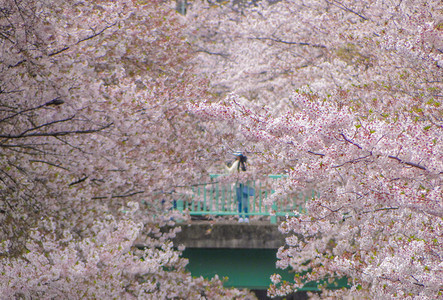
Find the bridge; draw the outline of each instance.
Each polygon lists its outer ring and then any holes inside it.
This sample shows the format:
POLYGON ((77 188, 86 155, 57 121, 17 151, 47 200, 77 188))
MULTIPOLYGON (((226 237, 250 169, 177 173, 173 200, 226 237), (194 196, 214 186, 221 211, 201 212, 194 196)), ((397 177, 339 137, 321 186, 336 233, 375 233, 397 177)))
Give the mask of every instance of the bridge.
MULTIPOLYGON (((295 274, 288 270, 281 270, 276 268, 276 255, 278 248, 285 244, 285 236, 278 231, 278 219, 287 216, 295 216, 306 212, 305 204, 313 197, 313 193, 295 194, 280 199, 272 205, 266 205, 265 199, 274 193, 272 183, 282 178, 282 175, 271 175, 261 180, 252 180, 247 182, 248 208, 249 223, 238 223, 236 217, 239 213, 236 192, 237 185, 230 182, 223 181, 223 175, 212 174, 209 182, 193 186, 191 196, 177 200, 174 204, 174 209, 191 216, 191 223, 178 223, 174 226, 181 226, 182 230, 174 240, 175 245, 183 244, 186 248, 182 255, 189 260, 188 269, 193 276, 211 278, 217 274, 220 278, 227 278, 224 286, 266 291, 271 283, 270 276, 275 273, 279 273, 284 281, 293 281, 295 274)), ((346 279, 340 279, 327 286, 332 289, 344 287, 348 284, 346 279)), ((309 282, 299 291, 319 291, 316 282, 309 282)), ((142 239, 139 243, 143 244, 142 239)))

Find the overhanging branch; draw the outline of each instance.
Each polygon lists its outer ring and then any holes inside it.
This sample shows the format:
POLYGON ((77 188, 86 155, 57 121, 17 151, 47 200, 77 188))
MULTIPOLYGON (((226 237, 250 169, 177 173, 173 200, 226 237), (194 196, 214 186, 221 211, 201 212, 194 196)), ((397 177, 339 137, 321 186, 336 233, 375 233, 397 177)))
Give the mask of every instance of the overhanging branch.
POLYGON ((108 128, 114 124, 110 123, 106 125, 96 129, 80 130, 65 131, 53 132, 47 132, 49 133, 41 132, 31 133, 27 134, 11 135, 0 135, 0 138, 13 139, 21 138, 34 137, 56 137, 69 135, 80 134, 85 134, 98 132, 108 128))
POLYGON ((326 0, 326 2, 335 6, 341 9, 352 13, 358 16, 364 20, 366 21, 370 20, 368 18, 364 16, 359 13, 355 12, 355 11, 350 9, 341 3, 341 2, 333 0, 334 1, 330 1, 326 0), (336 4, 337 3, 339 4, 336 4))
POLYGON ((415 163, 405 161, 395 156, 389 155, 388 158, 397 160, 399 162, 406 165, 417 168, 424 170, 426 170, 426 168, 425 167, 415 163))
POLYGON ((318 48, 326 48, 326 46, 318 44, 314 44, 305 42, 300 42, 286 41, 278 38, 260 37, 251 37, 247 39, 263 40, 267 40, 279 43, 288 44, 286 45, 291 45, 308 46, 318 48))
POLYGON ((71 120, 76 116, 74 115, 65 119, 57 120, 40 125, 33 128, 28 129, 21 133, 20 136, 24 136, 25 135, 29 132, 34 131, 41 128, 53 125, 59 123, 61 123, 66 122, 71 120))
MULTIPOLYGON (((116 25, 118 23, 114 23, 105 27, 101 30, 91 35, 79 40, 73 45, 77 45, 83 42, 94 38, 98 36, 104 32, 108 29, 116 25)), ((56 51, 49 54, 48 55, 49 57, 57 55, 71 48, 73 46, 66 46, 56 51)))

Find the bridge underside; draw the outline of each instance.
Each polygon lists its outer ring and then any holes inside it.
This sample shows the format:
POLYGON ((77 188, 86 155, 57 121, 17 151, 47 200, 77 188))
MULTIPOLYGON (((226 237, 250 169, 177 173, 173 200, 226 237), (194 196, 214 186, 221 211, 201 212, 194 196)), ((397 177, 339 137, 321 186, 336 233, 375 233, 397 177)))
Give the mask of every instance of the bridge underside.
POLYGON ((202 276, 206 278, 213 278, 216 274, 221 278, 228 278, 224 286, 231 287, 254 289, 267 289, 271 283, 270 276, 273 274, 278 273, 282 276, 283 280, 289 281, 293 281, 294 276, 285 270, 278 270, 275 266, 277 249, 242 249, 212 248, 187 248, 182 255, 190 260, 187 268, 193 276, 202 276))
MULTIPOLYGON (((188 258, 189 262, 187 268, 194 277, 202 276, 209 279, 217 275, 221 278, 227 278, 224 286, 231 287, 265 290, 271 283, 270 276, 276 273, 280 274, 283 280, 292 282, 295 274, 288 270, 276 269, 276 255, 278 248, 285 244, 285 236, 278 231, 278 225, 267 222, 253 221, 249 223, 221 222, 213 223, 206 221, 202 221, 189 224, 176 224, 183 229, 174 240, 175 245, 183 245, 187 248, 183 253, 183 257, 188 258)), ((313 282, 305 285, 300 291, 318 291, 317 283, 313 282)), ((346 279, 340 279, 327 288, 338 288, 346 286, 346 279)), ((143 244, 143 237, 137 242, 140 248, 143 244)))

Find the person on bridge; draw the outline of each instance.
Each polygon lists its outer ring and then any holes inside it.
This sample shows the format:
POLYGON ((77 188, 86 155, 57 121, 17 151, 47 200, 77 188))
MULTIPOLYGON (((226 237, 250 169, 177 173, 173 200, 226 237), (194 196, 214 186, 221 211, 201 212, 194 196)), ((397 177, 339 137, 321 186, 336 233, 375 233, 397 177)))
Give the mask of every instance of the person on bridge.
MULTIPOLYGON (((253 196, 255 191, 246 184, 240 183, 237 181, 235 185, 236 191, 236 196, 238 205, 239 217, 239 222, 244 222, 249 223, 249 213, 248 215, 249 207, 249 196, 253 196)), ((232 154, 237 158, 230 167, 226 167, 227 171, 231 174, 237 170, 237 172, 244 171, 246 171, 246 164, 247 158, 242 152, 238 151, 232 154)))

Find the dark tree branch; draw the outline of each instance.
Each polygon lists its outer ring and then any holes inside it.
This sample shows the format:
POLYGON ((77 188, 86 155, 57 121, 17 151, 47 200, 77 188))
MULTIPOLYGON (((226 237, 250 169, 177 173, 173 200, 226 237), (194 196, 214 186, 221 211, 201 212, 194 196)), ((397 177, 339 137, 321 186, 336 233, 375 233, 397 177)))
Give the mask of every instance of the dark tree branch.
MULTIPOLYGON (((44 148, 41 149, 34 147, 29 146, 25 144, 26 145, 13 145, 13 147, 9 147, 9 145, 5 144, 0 144, 0 147, 5 148, 9 148, 9 150, 13 152, 18 153, 24 154, 32 156, 33 155, 41 155, 39 154, 48 155, 57 156, 57 152, 49 152, 49 151, 44 149, 44 148)), ((35 146, 44 146, 49 144, 38 144, 35 146)))
MULTIPOLYGON (((139 194, 145 193, 145 191, 136 191, 138 192, 129 193, 131 194, 115 195, 113 195, 109 198, 124 198, 133 196, 139 194)), ((96 200, 99 199, 106 199, 110 197, 106 196, 96 196, 98 197, 95 197, 91 198, 96 200)))
POLYGON ((281 43, 289 45, 293 45, 308 46, 318 48, 326 48, 326 46, 317 44, 313 44, 305 42, 295 42, 287 41, 280 39, 276 38, 260 37, 255 37, 253 38, 249 38, 247 39, 263 40, 267 40, 279 43, 281 43))
POLYGON ((380 211, 395 210, 399 209, 399 207, 384 207, 386 208, 381 208, 369 211, 364 211, 360 213, 362 214, 371 213, 380 211))
POLYGON ((8 65, 8 68, 13 68, 18 66, 22 64, 28 60, 25 59, 23 59, 19 61, 15 64, 13 65, 8 65))
MULTIPOLYGON (((81 39, 74 44, 77 45, 83 42, 94 38, 98 36, 104 32, 108 29, 116 25, 118 23, 114 23, 105 27, 101 30, 93 34, 82 39, 81 39)), ((49 54, 48 55, 49 57, 57 55, 65 51, 70 49, 73 46, 65 46, 65 47, 49 54)))
POLYGON ((198 49, 194 51, 197 52, 201 52, 211 55, 216 55, 220 56, 224 58, 228 58, 229 56, 228 54, 219 52, 213 52, 203 49, 198 49))
POLYGON ((34 163, 41 163, 48 164, 48 165, 63 169, 67 171, 68 171, 70 170, 60 165, 53 163, 41 160, 29 160, 29 162, 34 163))
POLYGON ((362 147, 354 142, 350 140, 342 133, 340 133, 340 134, 346 142, 347 142, 351 144, 352 144, 360 149, 362 149, 362 147))
POLYGON ((361 157, 358 157, 358 158, 347 161, 339 165, 333 166, 331 167, 335 168, 338 168, 346 164, 350 163, 350 164, 358 162, 371 156, 370 153, 369 155, 361 157))
POLYGON ((23 136, 27 134, 26 133, 39 129, 44 127, 53 125, 54 124, 66 122, 71 120, 76 116, 74 115, 70 117, 65 119, 59 120, 57 120, 40 125, 33 128, 28 129, 21 133, 19 136, 23 136))
POLYGON ((328 207, 324 205, 320 204, 319 205, 319 206, 324 208, 332 212, 333 213, 337 212, 343 209, 343 207, 341 207, 337 209, 335 209, 335 210, 328 207))
POLYGON ((108 124, 96 129, 82 130, 65 131, 53 132, 46 133, 42 132, 32 133, 28 134, 12 135, 0 135, 0 138, 12 139, 17 138, 38 137, 56 137, 69 135, 80 134, 85 134, 98 132, 108 128, 114 124, 110 123, 108 124))
MULTIPOLYGON (((46 104, 47 103, 40 105, 35 107, 22 110, 0 120, 0 122, 3 122, 9 119, 16 117, 18 115, 31 111, 39 109, 45 106, 46 104)), ((54 100, 58 98, 53 99, 54 100)))
MULTIPOLYGON (((14 184, 18 185, 17 181, 10 175, 6 172, 0 169, 0 172, 6 175, 6 177, 8 177, 14 184)), ((2 178, 2 180, 6 185, 6 183, 2 178)))
POLYGON ((55 145, 51 143, 25 143, 21 144, 0 144, 0 147, 7 148, 20 148, 36 150, 40 151, 42 151, 35 147, 38 146, 42 146, 55 145))
POLYGON ((395 156, 389 155, 388 158, 397 160, 399 162, 403 164, 405 164, 409 166, 418 168, 423 170, 427 170, 426 169, 425 167, 415 163, 405 161, 395 156))
POLYGON ((69 184, 69 186, 72 186, 80 183, 84 181, 89 177, 87 176, 85 176, 69 184))
POLYGON ((57 55, 69 49, 71 47, 65 46, 67 47, 64 47, 56 51, 49 54, 48 55, 49 57, 57 55))
POLYGON ((64 103, 64 101, 62 100, 58 97, 46 103, 45 106, 50 106, 54 105, 55 106, 60 105, 64 103))
POLYGON ((1 32, 0 31, 0 36, 9 41, 13 44, 15 45, 16 43, 15 41, 11 40, 9 36, 1 32))
POLYGON ((323 156, 321 157, 325 156, 325 154, 319 153, 318 153, 311 151, 308 150, 307 152, 314 155, 323 156))
POLYGON ((87 154, 93 154, 85 151, 81 148, 77 146, 71 144, 60 137, 55 137, 56 139, 69 146, 75 149, 76 149, 81 152, 87 154))
POLYGON ((335 6, 341 9, 352 13, 358 16, 363 19, 363 20, 368 21, 369 19, 358 13, 350 9, 342 4, 341 2, 333 0, 333 1, 324 0, 326 1, 326 2, 335 6), (335 2, 339 4, 337 4, 333 3, 335 2))
MULTIPOLYGON (((97 32, 92 35, 86 37, 78 41, 76 44, 77 45, 83 42, 91 39, 96 37, 104 32, 108 29, 116 25, 117 24, 116 22, 114 23, 104 27, 103 29, 98 32, 97 32)), ((95 31, 94 29, 93 31, 95 31)))
POLYGON ((426 286, 418 281, 420 280, 417 280, 412 274, 411 277, 415 280, 417 281, 413 283, 413 284, 417 285, 421 287, 422 287, 426 286))
POLYGON ((145 191, 136 191, 138 192, 129 193, 131 194, 118 195, 114 195, 110 198, 122 198, 129 197, 139 194, 145 193, 145 191))

